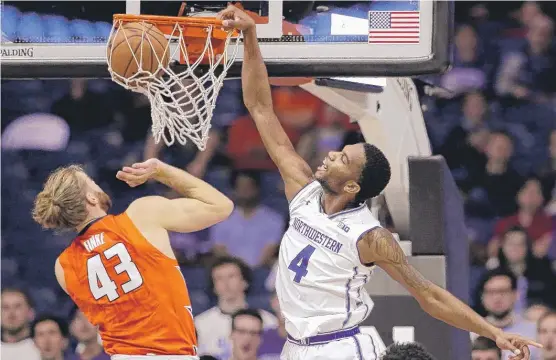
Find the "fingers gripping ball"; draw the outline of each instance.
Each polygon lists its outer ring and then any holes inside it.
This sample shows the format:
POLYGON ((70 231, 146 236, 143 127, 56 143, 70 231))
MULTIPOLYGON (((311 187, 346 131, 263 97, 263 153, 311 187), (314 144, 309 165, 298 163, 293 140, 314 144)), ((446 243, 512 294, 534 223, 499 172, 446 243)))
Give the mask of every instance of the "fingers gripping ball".
POLYGON ((138 72, 143 71, 153 74, 157 73, 160 69, 168 67, 169 61, 169 56, 168 41, 163 32, 159 30, 156 26, 144 22, 140 23, 136 22, 123 24, 115 31, 110 40, 111 44, 108 48, 107 58, 113 73, 117 74, 125 79, 129 79, 138 72))

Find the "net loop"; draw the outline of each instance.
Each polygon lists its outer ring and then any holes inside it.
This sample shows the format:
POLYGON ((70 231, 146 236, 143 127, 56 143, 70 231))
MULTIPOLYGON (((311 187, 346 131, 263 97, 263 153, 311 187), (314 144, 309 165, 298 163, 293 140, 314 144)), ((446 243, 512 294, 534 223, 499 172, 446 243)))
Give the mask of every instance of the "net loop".
POLYGON ((137 71, 129 77, 116 73, 112 67, 113 53, 116 46, 113 41, 109 40, 107 47, 107 55, 108 67, 112 80, 127 89, 147 96, 151 105, 152 133, 157 144, 162 139, 168 147, 177 142, 184 145, 191 140, 201 151, 205 150, 217 97, 223 85, 228 70, 237 56, 239 32, 223 30, 219 21, 214 18, 199 18, 132 15, 115 15, 110 39, 114 39, 118 36, 123 37, 133 55, 132 61, 137 67, 137 71), (141 31, 141 51, 137 51, 130 44, 128 31, 124 24, 141 23, 141 27, 130 32, 136 37, 141 31), (164 33, 168 41, 161 56, 160 43, 148 34, 152 24, 164 33), (143 61, 144 46, 149 46, 152 54, 150 65, 143 61), (168 66, 177 60, 182 66, 168 66))

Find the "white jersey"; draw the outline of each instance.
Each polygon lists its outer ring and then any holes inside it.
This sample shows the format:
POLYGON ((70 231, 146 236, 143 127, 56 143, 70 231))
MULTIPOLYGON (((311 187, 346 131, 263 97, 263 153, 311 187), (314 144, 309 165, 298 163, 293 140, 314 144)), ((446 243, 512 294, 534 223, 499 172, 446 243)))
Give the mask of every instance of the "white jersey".
POLYGON ((380 225, 366 205, 346 210, 329 216, 322 211, 321 200, 323 190, 319 182, 313 181, 304 187, 290 202, 290 223, 280 245, 278 272, 276 282, 276 289, 281 309, 286 321, 286 330, 293 338, 300 339, 350 328, 357 325, 367 318, 374 304, 364 288, 372 272, 372 268, 361 264, 357 247, 357 242, 363 234, 380 225))

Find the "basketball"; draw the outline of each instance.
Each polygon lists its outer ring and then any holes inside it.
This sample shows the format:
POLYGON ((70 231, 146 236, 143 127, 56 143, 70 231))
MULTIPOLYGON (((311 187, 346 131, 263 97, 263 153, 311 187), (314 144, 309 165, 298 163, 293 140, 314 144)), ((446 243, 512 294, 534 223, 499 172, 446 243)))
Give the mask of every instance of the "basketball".
POLYGON ((156 73, 159 67, 166 68, 169 63, 169 50, 165 51, 168 46, 168 41, 162 31, 152 24, 135 22, 122 25, 120 29, 116 32, 110 40, 114 44, 108 47, 107 59, 114 73, 128 80, 140 70, 152 73, 156 73))

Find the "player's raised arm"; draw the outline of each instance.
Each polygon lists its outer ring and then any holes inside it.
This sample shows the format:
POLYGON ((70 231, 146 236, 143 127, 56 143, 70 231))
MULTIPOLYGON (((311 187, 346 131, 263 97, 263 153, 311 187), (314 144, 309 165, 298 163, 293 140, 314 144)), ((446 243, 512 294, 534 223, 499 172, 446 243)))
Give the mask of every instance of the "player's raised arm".
POLYGON ((226 27, 232 27, 242 31, 244 39, 244 54, 242 70, 242 85, 244 102, 256 125, 267 151, 278 168, 285 183, 286 196, 290 201, 300 189, 309 182, 312 176, 312 172, 308 164, 298 155, 273 110, 272 99, 267 70, 262 57, 258 43, 255 24, 254 20, 242 11, 234 6, 230 6, 218 15, 223 20, 226 27))
POLYGON ((142 163, 134 164, 130 167, 125 167, 116 174, 117 178, 127 183, 132 187, 138 186, 148 180, 153 179, 168 186, 184 197, 172 200, 158 196, 149 196, 137 199, 129 206, 127 213, 136 224, 146 224, 177 232, 189 232, 201 230, 227 218, 233 209, 233 202, 219 191, 202 180, 198 179, 184 171, 164 163, 156 159, 150 159, 142 163))
POLYGON ((383 228, 377 228, 368 232, 357 245, 362 263, 374 263, 381 268, 391 277, 407 289, 419 303, 422 309, 432 316, 455 327, 487 337, 495 341, 501 349, 513 351, 516 356, 511 359, 529 359, 529 346, 541 347, 541 345, 528 339, 512 334, 508 334, 490 324, 465 304, 447 291, 425 279, 414 267, 410 265, 402 249, 389 231, 383 228))

